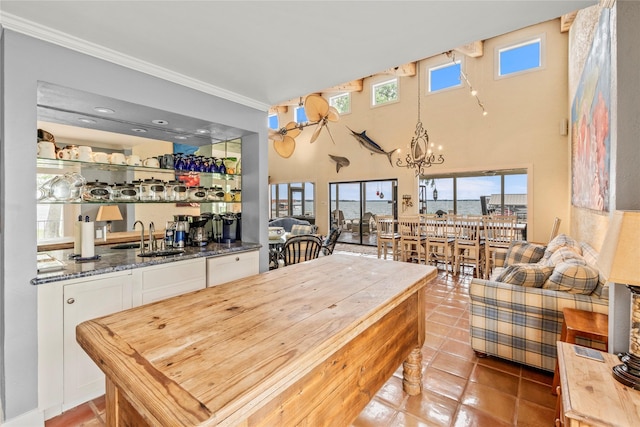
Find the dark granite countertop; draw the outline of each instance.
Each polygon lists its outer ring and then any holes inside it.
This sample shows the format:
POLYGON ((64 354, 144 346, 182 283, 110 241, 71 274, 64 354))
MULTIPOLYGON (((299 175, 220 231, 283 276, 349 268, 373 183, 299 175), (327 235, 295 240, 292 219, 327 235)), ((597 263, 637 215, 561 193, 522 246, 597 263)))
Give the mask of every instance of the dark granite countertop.
POLYGON ((37 274, 37 278, 31 279, 31 284, 38 285, 60 281, 122 271, 154 265, 176 262, 203 257, 207 258, 226 255, 231 253, 257 250, 262 246, 258 243, 238 242, 232 243, 211 243, 204 247, 186 247, 184 253, 179 255, 159 257, 138 257, 139 249, 113 249, 114 245, 96 246, 95 253, 100 258, 94 261, 77 262, 68 257, 74 253, 72 249, 45 251, 50 255, 63 262, 66 266, 63 270, 37 274))

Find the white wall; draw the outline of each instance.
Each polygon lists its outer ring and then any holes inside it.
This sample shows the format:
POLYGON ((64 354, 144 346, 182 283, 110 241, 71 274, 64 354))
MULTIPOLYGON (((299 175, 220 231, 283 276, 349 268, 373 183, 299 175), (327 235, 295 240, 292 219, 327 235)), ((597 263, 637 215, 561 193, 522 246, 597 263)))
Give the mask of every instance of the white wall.
MULTIPOLYGON (((569 205, 568 137, 560 135, 560 122, 567 117, 567 33, 560 33, 560 20, 554 20, 485 41, 483 57, 477 58, 464 58, 464 69, 490 114, 483 116, 474 98, 470 97, 468 87, 423 96, 421 100, 421 118, 433 143, 444 145, 445 164, 431 167, 427 172, 435 174, 496 169, 525 168, 529 169, 529 221, 528 236, 531 240, 546 242, 555 216, 565 219, 568 225, 569 205), (494 79, 494 48, 517 42, 539 34, 546 34, 546 66, 542 70, 502 79, 494 79)), ((352 93, 352 113, 343 115, 338 123, 329 123, 335 146, 324 129, 316 142, 308 143, 314 127, 306 128, 296 142, 296 152, 288 159, 280 158, 269 142, 269 174, 271 183, 310 181, 316 182, 316 221, 321 232, 326 232, 328 225, 328 182, 398 178, 398 194, 411 194, 414 201, 413 211, 418 212, 418 183, 413 170, 391 166, 385 156, 368 154, 349 133, 347 126, 358 132, 366 130, 368 135, 387 151, 399 148, 405 150, 414 134, 417 118, 417 76, 400 78, 400 102, 375 108, 370 107, 370 84, 391 76, 373 76, 364 80, 364 91, 352 93), (335 164, 329 159, 328 153, 350 158, 351 165, 336 173, 335 164)), ((451 62, 444 54, 418 62, 421 68, 422 90, 426 87, 425 67, 451 62)), ((281 126, 293 119, 293 107, 279 116, 281 126)))
POLYGON ((38 81, 44 81, 131 102, 248 130, 254 133, 243 139, 243 235, 248 241, 261 242, 264 246, 261 251, 261 271, 267 270, 267 221, 268 215, 267 182, 266 113, 200 92, 4 29, 2 40, 2 69, 0 89, 3 95, 0 111, 1 170, 0 189, 2 208, 0 216, 2 237, 0 251, 3 255, 1 268, 2 330, 4 337, 2 344, 2 389, 4 416, 9 420, 37 409, 37 366, 36 289, 28 282, 36 276, 36 208, 31 189, 36 187, 36 98, 38 81))

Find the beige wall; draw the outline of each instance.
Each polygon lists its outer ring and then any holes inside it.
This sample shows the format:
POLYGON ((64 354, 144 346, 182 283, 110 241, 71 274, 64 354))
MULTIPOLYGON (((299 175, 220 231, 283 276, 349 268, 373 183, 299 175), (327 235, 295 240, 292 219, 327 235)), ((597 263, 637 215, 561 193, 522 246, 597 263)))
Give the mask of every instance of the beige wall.
MULTIPOLYGON (((569 203, 568 136, 560 136, 560 122, 568 117, 567 88, 567 33, 560 33, 559 19, 484 41, 484 56, 474 59, 457 54, 464 62, 463 66, 489 113, 485 117, 466 87, 423 96, 421 100, 421 118, 433 143, 444 145, 445 163, 427 170, 435 174, 494 169, 527 168, 529 172, 529 239, 546 243, 554 217, 558 216, 564 220, 562 231, 568 223, 569 203), (546 64, 543 70, 501 79, 494 79, 494 48, 516 42, 544 33, 546 40, 546 64)), ((269 174, 271 183, 310 181, 316 182, 316 221, 321 232, 326 232, 328 221, 328 183, 339 181, 398 178, 398 194, 412 194, 414 201, 413 211, 417 213, 418 183, 413 170, 391 166, 385 156, 371 155, 350 136, 347 126, 358 132, 366 130, 368 135, 387 151, 399 148, 405 151, 414 133, 417 117, 417 77, 400 77, 400 102, 375 108, 370 107, 370 84, 390 77, 377 75, 364 80, 364 91, 352 93, 352 113, 341 116, 340 121, 329 125, 335 144, 324 129, 316 143, 308 143, 314 127, 307 128, 297 139, 295 153, 288 159, 283 159, 274 151, 271 140, 269 150, 269 174), (334 162, 329 159, 328 153, 347 157, 352 164, 336 173, 334 162)), ((444 54, 420 61, 423 94, 426 86, 425 68, 451 61, 444 54)), ((293 107, 279 117, 281 127, 293 118, 293 107)))

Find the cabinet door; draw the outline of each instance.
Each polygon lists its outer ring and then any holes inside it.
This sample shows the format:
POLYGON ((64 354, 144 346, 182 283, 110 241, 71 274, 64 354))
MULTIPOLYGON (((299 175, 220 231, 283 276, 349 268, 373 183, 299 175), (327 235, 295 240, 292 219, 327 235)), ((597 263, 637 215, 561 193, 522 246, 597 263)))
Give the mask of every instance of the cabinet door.
POLYGON ((197 258, 197 259, 175 262, 154 266, 147 267, 140 269, 134 273, 133 298, 133 302, 134 306, 146 304, 206 287, 206 263, 204 258, 197 258))
POLYGON ((63 411, 80 403, 104 394, 105 384, 105 378, 102 372, 76 342, 75 326, 84 321, 114 313, 131 307, 131 274, 106 278, 93 278, 87 281, 64 286, 64 333, 64 372, 63 411))
POLYGON ((259 273, 259 251, 251 251, 209 258, 207 260, 207 287, 214 286, 242 278, 259 273))

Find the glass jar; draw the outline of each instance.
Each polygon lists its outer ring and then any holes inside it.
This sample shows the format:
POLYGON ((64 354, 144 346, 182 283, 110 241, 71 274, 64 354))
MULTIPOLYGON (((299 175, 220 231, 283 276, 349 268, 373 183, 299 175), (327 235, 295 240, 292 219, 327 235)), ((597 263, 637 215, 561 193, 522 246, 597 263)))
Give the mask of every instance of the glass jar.
POLYGON ((118 201, 127 202, 136 201, 139 199, 138 192, 140 188, 132 183, 119 183, 114 185, 112 191, 112 197, 114 201, 118 201))
POLYGON ((86 201, 98 202, 111 200, 112 190, 111 186, 104 182, 98 182, 97 180, 94 182, 84 185, 82 198, 86 201))
POLYGON ((143 181, 140 186, 140 201, 165 201, 165 187, 164 182, 158 179, 150 178, 143 181))
POLYGON ((166 200, 171 201, 184 201, 188 200, 188 188, 186 184, 177 180, 173 180, 166 183, 165 188, 166 200))
POLYGON ((207 192, 205 191, 204 187, 199 186, 197 187, 190 187, 188 191, 188 197, 189 201, 198 202, 204 201, 206 197, 207 192))
POLYGON ((231 190, 232 198, 234 202, 241 202, 241 189, 237 189, 237 188, 231 190))

